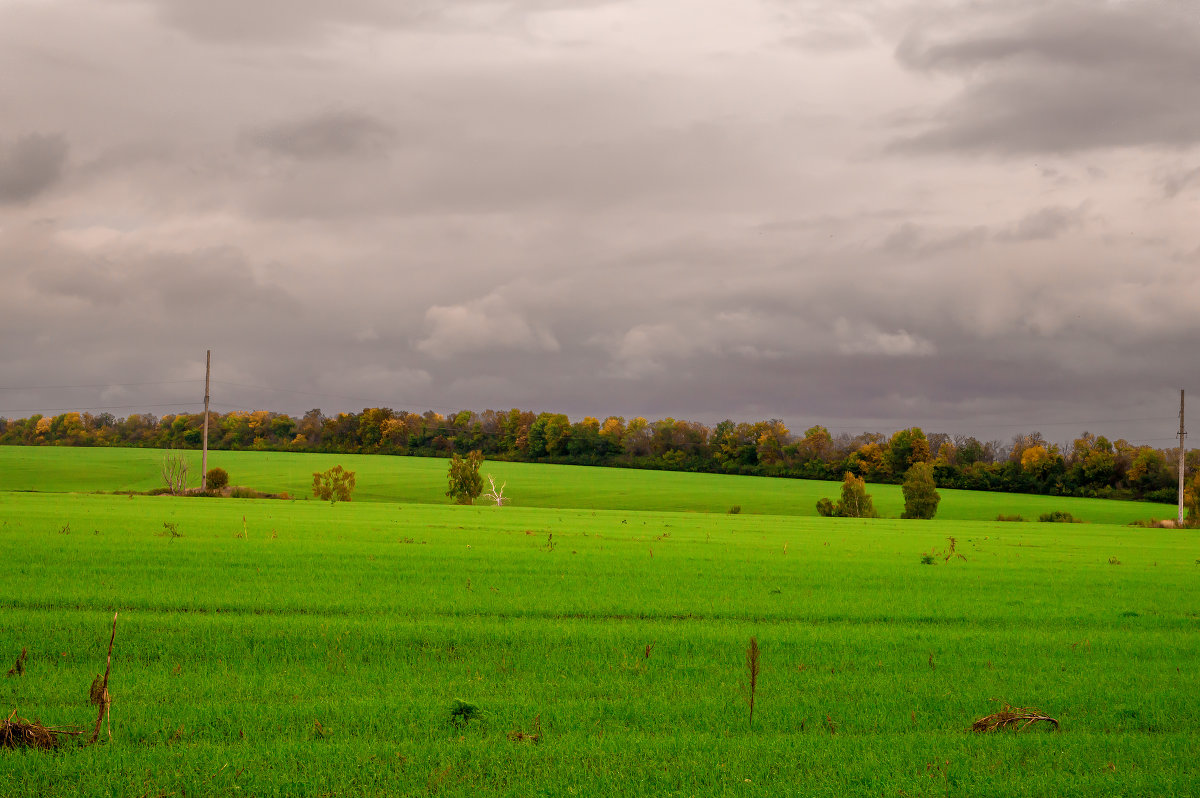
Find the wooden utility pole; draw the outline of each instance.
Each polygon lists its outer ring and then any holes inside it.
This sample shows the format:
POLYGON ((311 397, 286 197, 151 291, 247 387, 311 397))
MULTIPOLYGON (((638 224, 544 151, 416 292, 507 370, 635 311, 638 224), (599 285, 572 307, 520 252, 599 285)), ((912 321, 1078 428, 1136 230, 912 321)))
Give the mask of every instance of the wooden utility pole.
POLYGON ((207 491, 207 460, 210 390, 211 356, 211 350, 206 350, 206 373, 204 403, 203 437, 202 444, 202 458, 201 491, 207 491))
POLYGON ((1184 390, 1181 388, 1179 419, 1180 417, 1179 440, 1178 483, 1178 513, 1177 524, 1182 527, 1184 520, 1184 494, 1185 472, 1185 441, 1186 433, 1184 423, 1184 390))

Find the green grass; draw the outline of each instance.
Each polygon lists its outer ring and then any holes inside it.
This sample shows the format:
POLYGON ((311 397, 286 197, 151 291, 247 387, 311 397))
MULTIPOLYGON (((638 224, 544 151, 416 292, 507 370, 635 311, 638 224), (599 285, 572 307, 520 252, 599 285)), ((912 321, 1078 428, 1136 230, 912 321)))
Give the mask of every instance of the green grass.
MULTIPOLYGON (((816 516, 815 503, 825 495, 837 500, 841 483, 818 481, 485 461, 481 472, 494 474, 498 484, 505 482, 513 507, 535 507, 724 513, 736 504, 747 514, 816 516)), ((229 472, 231 483, 273 493, 284 492, 299 498, 311 496, 312 473, 340 464, 357 473, 356 502, 445 503, 447 460, 429 458, 253 452, 210 452, 209 467, 221 466, 229 472)), ((126 490, 143 491, 161 487, 162 450, 0 446, 0 491, 84 492, 126 490)), ((1173 505, 1014 494, 943 490, 937 518, 944 520, 994 520, 998 514, 1021 515, 1032 522, 1041 514, 1061 509, 1086 522, 1126 524, 1141 519, 1175 517, 1173 505)), ((898 518, 904 507, 899 485, 867 485, 880 514, 898 518)), ((187 455, 198 485, 200 453, 188 451, 187 455)))
MULTIPOLYGON (((55 724, 94 722, 86 688, 103 666, 113 610, 121 610, 111 675, 113 743, 50 754, 0 751, 0 778, 8 795, 916 795, 1060 796, 1200 794, 1197 677, 1200 673, 1200 548, 1195 533, 1108 525, 829 519, 752 513, 755 501, 785 503, 804 483, 733 479, 739 499, 711 497, 732 478, 620 472, 585 501, 653 504, 655 495, 743 504, 744 515, 589 508, 439 506, 385 498, 395 476, 427 479, 417 501, 436 501, 445 462, 218 453, 236 483, 274 490, 325 462, 361 468, 372 501, 337 503, 0 492, 0 664, 29 647, 26 675, 0 680, 0 708, 55 724), (997 708, 991 697, 1037 707, 1062 721, 1062 731, 979 736, 964 731, 974 719, 997 708), (745 646, 753 634, 763 650, 754 725, 749 727, 743 691, 745 646), (946 546, 951 535, 966 558, 922 566, 921 555, 946 546), (483 714, 462 727, 449 720, 455 698, 477 705, 483 714), (537 716, 544 734, 539 745, 509 740, 509 731, 530 731, 537 716), (274 485, 256 456, 288 472, 274 485), (183 537, 161 536, 171 522, 183 537)), ((515 495, 576 497, 605 473, 500 464, 515 495)), ((88 488, 77 472, 95 468, 99 458, 46 482, 59 490, 88 488)), ((4 488, 30 479, 4 469, 4 488)))

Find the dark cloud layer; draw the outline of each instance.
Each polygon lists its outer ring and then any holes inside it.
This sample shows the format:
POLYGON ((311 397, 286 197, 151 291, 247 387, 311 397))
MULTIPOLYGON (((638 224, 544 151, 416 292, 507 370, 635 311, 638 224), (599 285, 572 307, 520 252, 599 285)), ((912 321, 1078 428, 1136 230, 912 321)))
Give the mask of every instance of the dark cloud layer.
POLYGON ((187 0, 143 0, 156 8, 166 23, 197 38, 232 43, 249 43, 311 40, 333 35, 348 28, 377 29, 434 27, 452 32, 456 29, 453 23, 470 21, 472 12, 486 12, 484 19, 492 22, 517 20, 530 13, 557 8, 585 7, 613 0, 503 0, 496 2, 489 0, 405 0, 401 3, 390 0, 261 0, 246 3, 241 0, 206 0, 202 2, 187 0))
POLYGON ((527 1, 441 3, 124 0, 89 4, 0 4, 0 72, 25 76, 0 88, 0 415, 55 408, 195 409, 206 349, 213 349, 218 407, 337 411, 377 404, 420 410, 508 408, 697 419, 782 417, 795 430, 818 422, 849 431, 920 425, 995 439, 1042 426, 1054 441, 1087 428, 1144 440, 1170 436, 1177 396, 1200 331, 1197 208, 1199 33, 1183 3, 763 0, 527 1))
POLYGON ((318 160, 348 158, 376 158, 386 154, 396 140, 396 132, 389 124, 368 114, 341 111, 321 113, 310 117, 258 129, 248 133, 248 139, 252 144, 271 152, 303 160, 318 160))
POLYGON ((0 146, 0 204, 28 202, 57 182, 61 175, 67 159, 68 146, 64 137, 60 135, 29 134, 18 138, 7 147, 0 146))
POLYGON ((1098 148, 1150 145, 1188 146, 1200 141, 1200 47, 1200 19, 1191 3, 1169 0, 1129 3, 1068 1, 1012 6, 1020 10, 1009 18, 960 29, 913 31, 897 48, 898 61, 911 69, 962 77, 964 90, 933 116, 927 129, 897 141, 899 149, 918 151, 964 150, 1002 153, 1065 153, 1098 148))

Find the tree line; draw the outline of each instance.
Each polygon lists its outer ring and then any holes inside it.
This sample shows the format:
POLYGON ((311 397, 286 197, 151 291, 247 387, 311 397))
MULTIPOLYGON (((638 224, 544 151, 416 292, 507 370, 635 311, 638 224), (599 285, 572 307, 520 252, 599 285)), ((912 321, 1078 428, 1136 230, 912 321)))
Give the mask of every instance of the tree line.
MULTIPOLYGON (((519 410, 462 411, 449 415, 367 407, 360 412, 326 415, 316 408, 298 417, 270 411, 209 412, 209 447, 215 450, 251 450, 441 456, 481 451, 487 459, 838 480, 849 472, 870 482, 899 483, 915 462, 929 464, 937 487, 1172 502, 1176 501, 1178 449, 1158 449, 1085 432, 1067 446, 1049 442, 1038 432, 1015 435, 1008 443, 909 428, 888 435, 872 432, 833 435, 822 425, 794 434, 778 419, 753 422, 724 421, 712 426, 669 418, 651 421, 641 417, 584 418, 573 423, 565 414, 519 410)), ((194 449, 201 446, 203 414, 132 414, 121 419, 108 414, 70 412, 51 417, 38 415, 16 420, 0 419, 0 445, 111 446, 194 449)), ((1200 450, 1186 454, 1189 476, 1200 464, 1200 450)))

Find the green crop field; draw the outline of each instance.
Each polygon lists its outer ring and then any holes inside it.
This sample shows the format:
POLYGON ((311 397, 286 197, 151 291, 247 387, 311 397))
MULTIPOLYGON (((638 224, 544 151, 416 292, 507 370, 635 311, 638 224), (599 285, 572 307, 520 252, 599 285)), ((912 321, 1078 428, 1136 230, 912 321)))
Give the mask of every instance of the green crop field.
MULTIPOLYGON (((218 452, 211 456, 240 485, 304 495, 310 472, 339 462, 360 472, 360 491, 351 503, 101 495, 89 491, 155 488, 160 451, 0 449, 0 671, 27 648, 25 673, 0 679, 0 709, 51 724, 91 727, 97 715, 87 689, 104 664, 114 609, 119 615, 110 684, 112 739, 83 749, 71 741, 55 752, 0 750, 0 775, 6 796, 304 795, 707 795, 1060 796, 1200 794, 1200 541, 1195 532, 1122 526, 1171 509, 1152 505, 947 492, 937 521, 824 519, 813 516, 812 503, 838 488, 828 483, 487 463, 483 468, 508 481, 515 506, 446 506, 443 460, 218 452), (1038 708, 1062 724, 989 734, 967 732, 973 720, 998 709, 1001 701, 1038 708), (985 520, 999 512, 1033 515, 1051 509, 1069 510, 1086 524, 1001 523, 985 520), (753 636, 762 650, 752 722, 747 701, 746 647, 753 636), (452 707, 476 708, 456 723, 452 707)), ((899 513, 898 489, 869 485, 885 515, 899 513)))
MULTIPOLYGON (((817 481, 486 461, 481 472, 494 474, 497 484, 506 483, 511 506, 723 513, 735 505, 748 514, 816 516, 815 501, 824 496, 838 498, 840 483, 817 481)), ((311 495, 312 473, 340 464, 358 475, 354 500, 412 503, 445 503, 447 461, 443 459, 357 455, 210 451, 209 467, 221 466, 229 472, 231 483, 270 493, 286 492, 300 499, 311 495)), ((104 448, 28 447, 0 446, 0 491, 81 492, 133 490, 144 491, 163 486, 160 472, 163 450, 104 448)), ((1176 517, 1174 505, 1018 494, 941 490, 940 520, 994 520, 998 514, 1019 515, 1031 521, 1052 510, 1066 510, 1085 522, 1127 524, 1140 519, 1176 517)), ((898 517, 904 508, 899 486, 874 484, 867 486, 881 515, 898 517)), ((200 472, 200 452, 185 452, 194 475, 200 472)))

